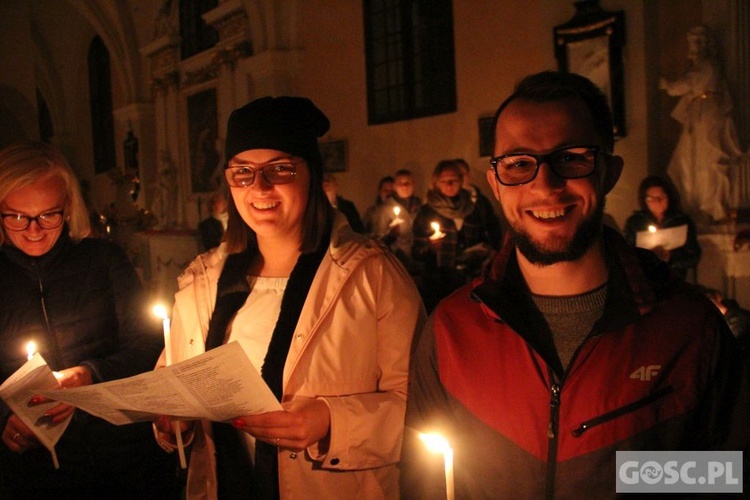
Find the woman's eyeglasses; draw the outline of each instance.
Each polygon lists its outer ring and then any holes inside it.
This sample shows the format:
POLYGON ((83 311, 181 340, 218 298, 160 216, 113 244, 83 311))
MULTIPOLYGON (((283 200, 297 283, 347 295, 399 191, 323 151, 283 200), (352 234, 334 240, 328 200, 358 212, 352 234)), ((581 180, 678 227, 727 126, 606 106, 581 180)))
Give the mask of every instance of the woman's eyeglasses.
POLYGON ((279 184, 287 184, 293 182, 296 177, 297 164, 303 163, 304 160, 294 162, 277 162, 258 165, 252 162, 238 162, 230 161, 225 170, 225 174, 228 184, 232 187, 250 187, 254 182, 258 171, 266 183, 274 185, 279 184))
POLYGON ((27 229, 34 220, 41 229, 54 229, 60 226, 64 220, 64 210, 56 210, 54 211, 46 212, 33 217, 27 215, 11 213, 2 213, 2 221, 3 225, 7 230, 14 231, 21 231, 27 229))

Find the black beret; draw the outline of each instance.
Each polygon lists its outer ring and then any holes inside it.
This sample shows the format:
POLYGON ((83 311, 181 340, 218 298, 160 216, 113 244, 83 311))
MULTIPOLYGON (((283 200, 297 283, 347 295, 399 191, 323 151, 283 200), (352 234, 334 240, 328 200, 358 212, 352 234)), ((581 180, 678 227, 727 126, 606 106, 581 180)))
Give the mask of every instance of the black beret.
POLYGON ((329 129, 330 123, 327 117, 307 98, 282 96, 259 98, 232 112, 228 120, 225 147, 225 158, 227 162, 243 151, 254 149, 274 149, 305 159, 311 168, 322 170, 322 161, 316 138, 323 136, 329 129))

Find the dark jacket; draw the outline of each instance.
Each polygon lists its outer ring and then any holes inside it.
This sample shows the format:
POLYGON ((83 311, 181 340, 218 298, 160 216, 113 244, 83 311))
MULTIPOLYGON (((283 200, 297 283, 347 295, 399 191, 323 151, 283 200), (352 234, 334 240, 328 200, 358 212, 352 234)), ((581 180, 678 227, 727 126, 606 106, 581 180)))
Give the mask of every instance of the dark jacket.
MULTIPOLYGON (((631 249, 619 236, 610 231, 605 240, 610 271, 604 312, 563 373, 549 328, 533 303, 520 272, 512 243, 502 250, 485 276, 451 294, 437 307, 421 337, 412 364, 406 426, 422 433, 434 429, 444 432, 454 449, 456 498, 606 498, 615 496, 615 450, 673 450, 748 449, 745 429, 747 408, 732 405, 738 400, 740 369, 736 343, 717 308, 688 284, 672 278, 665 265, 649 252, 631 249), (728 443, 733 431, 736 442, 728 443)), ((422 461, 423 445, 407 438, 402 459, 404 497, 438 498, 444 489, 443 469, 422 461)))
POLYGON ((666 216, 660 225, 647 211, 638 211, 629 217, 626 223, 624 232, 625 238, 631 246, 635 246, 636 240, 636 233, 640 231, 647 231, 650 224, 660 228, 672 228, 687 224, 687 239, 685 245, 670 251, 670 259, 668 263, 671 269, 679 276, 685 280, 689 269, 695 270, 699 262, 702 252, 698 241, 695 225, 691 218, 687 214, 679 213, 666 216))
MULTIPOLYGON (((158 321, 152 320, 140 281, 125 253, 113 243, 97 239, 85 239, 75 245, 64 230, 54 247, 42 257, 30 257, 13 247, 1 246, 0 254, 0 377, 3 381, 26 362, 25 344, 31 340, 35 341, 41 354, 54 371, 83 364, 90 370, 94 383, 127 377, 152 369, 164 345, 158 321)), ((150 423, 144 423, 117 427, 77 409, 72 420, 56 447, 61 470, 54 471, 47 449, 39 448, 17 455, 0 443, 0 492, 3 497, 45 495, 86 497, 91 491, 100 496, 137 496, 156 497, 159 488, 166 490, 174 470, 171 465, 172 458, 155 445, 150 423)), ((3 404, 2 429, 8 418, 8 408, 3 404)))

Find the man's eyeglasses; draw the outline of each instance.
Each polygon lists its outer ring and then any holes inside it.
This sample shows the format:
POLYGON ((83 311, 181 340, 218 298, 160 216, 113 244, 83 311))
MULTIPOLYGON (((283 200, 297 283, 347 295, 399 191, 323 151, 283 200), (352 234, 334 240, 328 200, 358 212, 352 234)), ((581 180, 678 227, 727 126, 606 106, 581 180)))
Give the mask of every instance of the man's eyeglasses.
POLYGON ((40 214, 34 217, 22 214, 6 213, 2 213, 2 221, 3 225, 7 230, 14 231, 21 231, 27 229, 30 225, 32 221, 36 221, 37 225, 42 229, 54 229, 60 226, 64 220, 64 210, 57 210, 40 214))
POLYGON ((508 186, 516 186, 531 182, 537 175, 541 163, 547 163, 555 174, 561 178, 572 179, 587 177, 595 171, 599 154, 602 148, 598 146, 571 146, 559 149, 543 155, 537 155, 529 153, 513 153, 494 157, 489 161, 498 181, 502 184, 508 186))
POLYGON ((250 187, 254 182, 256 177, 256 173, 260 172, 265 182, 272 185, 281 184, 287 184, 293 182, 296 177, 296 165, 303 163, 304 159, 294 162, 277 162, 258 165, 252 162, 229 162, 225 170, 226 179, 230 186, 235 187, 250 187))

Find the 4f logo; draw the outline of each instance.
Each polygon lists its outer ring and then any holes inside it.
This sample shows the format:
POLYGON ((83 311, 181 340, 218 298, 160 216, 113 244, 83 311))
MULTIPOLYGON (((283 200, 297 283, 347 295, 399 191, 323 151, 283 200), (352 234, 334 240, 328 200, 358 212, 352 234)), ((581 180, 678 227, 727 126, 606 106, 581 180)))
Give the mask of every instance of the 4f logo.
POLYGON ((643 381, 649 381, 653 379, 659 372, 661 368, 661 365, 651 365, 647 366, 642 366, 640 367, 630 374, 629 378, 638 380, 643 381))

